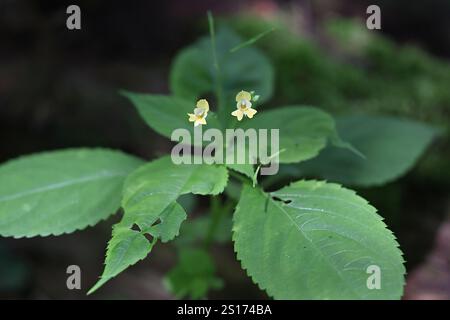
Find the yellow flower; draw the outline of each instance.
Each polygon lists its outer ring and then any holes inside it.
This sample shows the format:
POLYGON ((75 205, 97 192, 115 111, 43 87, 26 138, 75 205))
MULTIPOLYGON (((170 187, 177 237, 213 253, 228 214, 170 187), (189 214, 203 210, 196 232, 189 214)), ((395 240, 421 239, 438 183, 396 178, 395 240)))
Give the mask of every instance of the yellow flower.
POLYGON ((241 91, 236 95, 237 109, 231 113, 232 115, 237 117, 238 121, 241 121, 244 116, 244 115, 251 119, 257 112, 255 109, 251 108, 252 107, 252 103, 251 102, 252 98, 250 93, 246 91, 241 91))
POLYGON ((189 118, 189 122, 194 122, 195 127, 199 125, 204 125, 206 124, 206 120, 207 114, 209 110, 209 105, 206 99, 201 99, 197 101, 196 108, 194 108, 194 114, 188 113, 189 118))

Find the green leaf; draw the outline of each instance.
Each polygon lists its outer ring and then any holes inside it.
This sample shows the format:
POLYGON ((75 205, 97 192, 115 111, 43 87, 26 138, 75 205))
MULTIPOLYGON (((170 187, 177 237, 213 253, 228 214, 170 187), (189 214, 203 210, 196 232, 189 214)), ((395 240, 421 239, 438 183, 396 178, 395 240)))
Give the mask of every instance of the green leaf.
POLYGON ((127 179, 125 183, 122 203, 125 213, 122 223, 126 224, 130 226, 135 223, 143 230, 151 226, 165 208, 177 199, 181 194, 192 193, 202 195, 215 195, 222 193, 227 183, 228 177, 227 169, 223 166, 202 164, 198 165, 173 164, 171 158, 167 156, 151 162, 141 167, 132 173, 127 179))
POLYGON ((133 264, 146 257, 158 239, 163 242, 167 242, 173 239, 178 235, 181 224, 186 218, 186 214, 183 208, 176 202, 177 198, 184 194, 191 193, 203 195, 216 195, 224 191, 228 178, 227 170, 224 166, 206 165, 174 165, 170 157, 166 156, 142 166, 129 175, 124 185, 122 205, 124 212, 123 218, 114 228, 122 231, 118 235, 114 231, 111 241, 106 254, 105 269, 100 280, 88 293, 92 293, 109 280, 133 264), (152 242, 146 239, 145 234, 152 236, 152 242), (122 230, 128 230, 125 234, 122 230))
POLYGON ((205 251, 198 249, 188 249, 186 248, 180 251, 180 260, 177 266, 172 269, 166 276, 165 283, 169 290, 178 298, 183 298, 188 296, 192 299, 197 299, 204 298, 210 289, 221 289, 223 285, 222 279, 215 277, 215 266, 210 256, 205 251))
POLYGON ((313 181, 299 181, 269 195, 256 188, 245 186, 234 215, 233 237, 235 251, 243 267, 256 283, 270 295, 278 299, 399 299, 402 294, 405 272, 402 256, 395 239, 373 207, 352 191, 335 184, 313 181), (366 269, 374 264, 381 269, 381 289, 368 289, 367 283, 369 276, 366 269))
MULTIPOLYGON (((279 129, 279 159, 280 163, 290 163, 303 161, 314 157, 327 145, 327 141, 335 134, 335 125, 332 117, 319 109, 311 107, 289 106, 266 111, 256 114, 252 120, 244 119, 242 126, 245 129, 251 128, 260 129, 279 129)), ((267 141, 270 147, 270 131, 269 131, 267 141)), ((261 144, 265 141, 257 141, 261 144)), ((270 155, 276 151, 270 151, 270 155)))
POLYGON ((174 239, 178 234, 180 229, 181 223, 187 218, 186 213, 182 207, 178 203, 174 202, 163 211, 159 217, 160 223, 153 225, 145 230, 144 231, 152 235, 153 237, 158 238, 164 243, 174 239))
POLYGON ((164 209, 159 218, 159 224, 155 218, 154 224, 142 231, 134 230, 126 226, 121 223, 117 224, 113 227, 113 235, 108 245, 105 263, 105 268, 100 280, 89 290, 88 294, 91 294, 112 278, 130 266, 145 258, 151 251, 159 238, 163 242, 167 242, 174 239, 178 234, 181 224, 186 218, 186 214, 183 208, 178 203, 173 202, 164 209), (153 237, 151 242, 146 238, 145 234, 149 234, 153 237))
POLYGON ((121 193, 124 180, 128 174, 142 164, 141 160, 118 151, 103 149, 69 149, 67 150, 47 152, 22 157, 10 161, 0 166, 0 232, 1 236, 26 237, 56 235, 68 233, 94 225, 103 219, 116 212, 120 205, 121 193))
POLYGON ((245 164, 226 164, 226 166, 230 169, 243 174, 251 179, 253 179, 253 178, 255 171, 252 164, 248 163, 243 163, 245 164))
POLYGON ((115 225, 113 229, 113 236, 109 242, 108 245, 104 271, 100 280, 89 290, 88 294, 91 294, 109 280, 124 270, 130 265, 135 263, 145 258, 151 250, 156 242, 156 237, 153 242, 149 242, 143 234, 142 232, 119 226, 120 225, 115 225))
POLYGON ((318 176, 329 180, 351 185, 367 186, 380 185, 393 180, 404 174, 413 167, 419 158, 437 135, 438 130, 418 122, 387 117, 360 115, 354 115, 340 118, 337 121, 338 130, 344 139, 349 142, 365 155, 365 159, 360 157, 345 150, 331 147, 324 150, 316 159, 298 165, 303 174, 318 176))
MULTIPOLYGON (((128 92, 122 92, 123 95, 130 99, 147 125, 163 136, 170 138, 175 129, 187 129, 191 134, 192 141, 194 138, 194 128, 193 123, 188 121, 188 113, 192 113, 196 104, 196 99, 187 100, 175 97, 161 95, 143 94, 128 92)), ((204 127, 205 129, 214 128, 222 128, 216 116, 213 112, 209 112, 206 119, 207 123, 204 127)))
MULTIPOLYGON (((255 48, 245 47, 231 54, 230 50, 242 43, 242 39, 229 29, 220 28, 215 37, 217 57, 221 70, 221 80, 227 103, 230 103, 230 114, 235 108, 235 96, 240 90, 255 91, 260 97, 260 104, 271 98, 273 90, 273 70, 267 58, 255 48)), ((193 45, 181 51, 175 59, 170 75, 170 83, 171 91, 177 96, 194 101, 215 90, 216 79, 210 37, 206 36, 193 45)))

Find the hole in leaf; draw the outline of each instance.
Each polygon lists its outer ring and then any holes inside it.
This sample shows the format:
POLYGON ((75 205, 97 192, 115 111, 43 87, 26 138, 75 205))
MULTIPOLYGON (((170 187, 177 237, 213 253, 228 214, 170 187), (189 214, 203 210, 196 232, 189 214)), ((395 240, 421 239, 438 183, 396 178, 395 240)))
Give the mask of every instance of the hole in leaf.
POLYGON ((131 228, 131 230, 135 231, 140 232, 141 230, 137 224, 135 223, 134 223, 131 228))
POLYGON ((288 204, 292 202, 292 200, 288 199, 285 200, 277 197, 275 196, 274 196, 271 198, 275 201, 283 202, 284 204, 288 204))
POLYGON ((153 242, 154 237, 149 233, 145 233, 143 234, 146 239, 150 242, 153 242))

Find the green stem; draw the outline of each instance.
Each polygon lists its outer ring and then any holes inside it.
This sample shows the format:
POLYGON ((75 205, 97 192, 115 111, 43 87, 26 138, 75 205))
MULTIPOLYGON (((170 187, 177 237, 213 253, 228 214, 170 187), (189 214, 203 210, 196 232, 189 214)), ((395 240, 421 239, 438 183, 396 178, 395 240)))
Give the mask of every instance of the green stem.
POLYGON ((230 176, 237 179, 238 180, 244 183, 248 183, 250 180, 246 177, 232 170, 228 170, 230 176))
POLYGON ((211 222, 209 226, 208 232, 206 236, 204 244, 205 248, 207 248, 212 244, 214 236, 215 233, 225 210, 221 210, 221 204, 220 200, 218 196, 212 196, 211 199, 211 222))
POLYGON ((211 197, 211 222, 209 226, 207 235, 205 239, 204 244, 205 249, 209 248, 213 242, 215 233, 216 233, 222 219, 233 212, 235 205, 234 201, 228 198, 223 204, 220 200, 219 196, 214 196, 216 197, 211 197))
POLYGON ((241 49, 249 46, 255 43, 262 38, 268 34, 274 31, 276 29, 273 27, 261 33, 242 43, 230 49, 230 53, 233 53, 241 49))
POLYGON ((213 64, 215 72, 215 88, 219 110, 219 114, 223 113, 222 108, 223 110, 224 102, 223 91, 221 75, 221 70, 220 65, 218 61, 216 45, 215 36, 215 32, 214 21, 212 13, 209 11, 207 12, 211 43, 212 52, 213 60, 213 64))

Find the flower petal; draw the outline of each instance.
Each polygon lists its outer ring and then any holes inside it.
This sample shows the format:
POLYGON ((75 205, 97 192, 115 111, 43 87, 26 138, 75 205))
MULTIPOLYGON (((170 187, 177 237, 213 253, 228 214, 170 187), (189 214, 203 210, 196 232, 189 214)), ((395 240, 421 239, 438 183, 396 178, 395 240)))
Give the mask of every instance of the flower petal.
POLYGON ((195 108, 194 110, 194 114, 197 116, 202 116, 205 112, 205 110, 201 108, 195 108))
POLYGON ((251 119, 257 112, 257 110, 250 108, 248 108, 245 112, 245 113, 247 116, 247 117, 251 119))
POLYGON ((237 117, 238 121, 241 121, 244 115, 244 113, 240 110, 236 110, 231 113, 232 115, 237 117))
POLYGON ((240 91, 236 96, 236 102, 240 102, 242 100, 246 100, 250 101, 251 99, 251 94, 249 92, 245 91, 240 91))
POLYGON ((207 100, 205 99, 201 99, 197 101, 196 107, 199 108, 200 108, 206 111, 206 112, 209 111, 209 104, 207 100))

